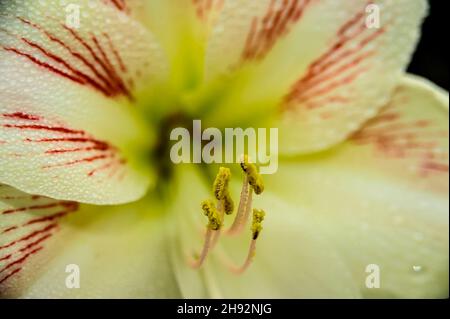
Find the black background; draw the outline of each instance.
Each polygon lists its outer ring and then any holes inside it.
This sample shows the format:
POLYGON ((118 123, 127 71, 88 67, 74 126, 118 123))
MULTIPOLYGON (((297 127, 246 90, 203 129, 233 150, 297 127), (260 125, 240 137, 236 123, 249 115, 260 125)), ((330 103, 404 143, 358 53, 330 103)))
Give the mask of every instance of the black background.
POLYGON ((448 90, 449 85, 448 80, 449 71, 448 66, 448 28, 447 23, 449 23, 450 17, 448 9, 448 0, 429 0, 430 6, 430 12, 424 23, 422 30, 422 36, 417 49, 414 55, 408 71, 426 78, 448 90))

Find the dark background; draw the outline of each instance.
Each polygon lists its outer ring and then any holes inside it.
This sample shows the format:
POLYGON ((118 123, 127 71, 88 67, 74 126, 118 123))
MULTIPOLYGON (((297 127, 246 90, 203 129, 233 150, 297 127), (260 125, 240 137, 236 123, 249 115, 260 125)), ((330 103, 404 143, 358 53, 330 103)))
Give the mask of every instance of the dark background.
POLYGON ((450 21, 447 0, 429 0, 430 6, 430 12, 424 23, 422 30, 422 36, 417 49, 414 55, 408 71, 426 78, 448 90, 449 86, 448 51, 448 27, 447 25, 450 21))

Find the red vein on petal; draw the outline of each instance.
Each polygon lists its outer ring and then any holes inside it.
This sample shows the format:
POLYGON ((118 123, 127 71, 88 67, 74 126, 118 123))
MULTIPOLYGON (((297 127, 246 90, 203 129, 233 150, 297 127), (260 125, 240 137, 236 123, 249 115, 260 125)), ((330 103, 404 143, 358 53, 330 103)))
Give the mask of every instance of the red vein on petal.
POLYGON ((375 118, 367 122, 365 126, 351 137, 351 141, 359 145, 373 145, 376 154, 383 156, 383 158, 411 160, 414 168, 422 177, 427 177, 432 173, 448 173, 449 169, 448 160, 449 152, 441 152, 439 146, 442 139, 448 138, 448 131, 436 129, 432 120, 425 119, 417 120, 408 120, 401 112, 401 108, 408 106, 408 101, 397 97, 375 118))
POLYGON ((312 0, 287 0, 282 3, 278 3, 280 8, 276 8, 276 0, 271 0, 264 16, 260 17, 254 17, 249 30, 242 55, 242 60, 259 60, 263 59, 279 40, 290 32, 295 24, 298 23, 304 14, 308 6, 315 2, 312 0))
POLYGON ((7 51, 12 52, 20 56, 22 56, 26 58, 35 64, 44 68, 58 75, 68 79, 79 84, 84 85, 85 85, 85 81, 60 70, 45 62, 41 61, 30 54, 21 51, 15 48, 8 47, 4 47, 2 46, 3 49, 7 51))
POLYGON ((59 45, 63 48, 71 55, 76 59, 80 61, 86 67, 93 72, 94 76, 98 78, 103 84, 103 87, 105 87, 107 92, 102 92, 108 96, 110 95, 114 95, 111 88, 115 85, 111 80, 101 74, 95 66, 85 58, 81 53, 77 52, 64 42, 53 35, 40 26, 33 23, 23 18, 19 17, 18 19, 24 23, 30 25, 36 29, 42 32, 48 38, 53 42, 57 43, 59 45))
POLYGON ((34 115, 32 115, 20 112, 14 112, 16 113, 4 114, 2 115, 3 117, 8 118, 24 120, 35 121, 39 121, 40 119, 40 118, 34 115))
POLYGON ((14 128, 28 130, 42 130, 55 132, 62 133, 78 135, 82 135, 85 133, 82 131, 78 130, 74 130, 63 127, 55 127, 43 125, 29 125, 9 124, 4 124, 3 127, 8 128, 14 128))
MULTIPOLYGON (((39 247, 26 254, 22 257, 8 264, 0 270, 0 274, 12 267, 23 263, 24 262, 31 256, 43 249, 43 247, 39 247)), ((7 279, 3 278, 5 279, 0 280, 0 283, 4 282, 7 279)))
POLYGON ((18 268, 14 270, 11 273, 4 277, 5 278, 0 279, 0 285, 4 283, 7 280, 13 276, 18 273, 22 270, 22 268, 18 268))
MULTIPOLYGON (((285 98, 284 108, 290 108, 297 107, 301 104, 305 105, 310 108, 321 106, 318 101, 310 101, 319 99, 345 84, 349 84, 358 77, 358 73, 361 74, 370 68, 361 64, 377 53, 374 49, 362 51, 371 43, 386 32, 386 27, 374 30, 365 28, 365 13, 361 10, 343 24, 336 33, 336 39, 326 51, 310 64, 305 75, 293 85, 290 92, 285 98), (364 32, 370 32, 369 34, 364 36, 364 32), (352 71, 350 76, 345 74, 352 71), (319 87, 322 85, 326 85, 325 87, 319 87)), ((347 102, 342 99, 342 103, 347 102)), ((327 105, 325 102, 321 105, 327 105)))
POLYGON ((120 155, 117 148, 107 142, 98 140, 90 136, 84 131, 71 129, 64 126, 52 126, 47 124, 47 121, 39 116, 23 113, 11 115, 13 113, 3 114, 3 118, 21 121, 23 117, 35 119, 45 123, 45 125, 40 123, 26 124, 7 123, 0 125, 6 128, 28 130, 41 130, 63 134, 60 136, 34 139, 29 137, 23 136, 23 142, 28 143, 49 143, 48 150, 42 150, 42 154, 55 157, 66 154, 81 154, 80 158, 69 160, 65 159, 63 163, 52 163, 41 167, 45 169, 98 162, 97 167, 92 167, 92 165, 86 166, 86 173, 89 177, 94 176, 96 172, 103 170, 107 168, 111 170, 109 176, 113 176, 118 168, 123 166, 126 162, 120 155), (55 147, 54 143, 61 143, 62 147, 55 147), (73 144, 70 147, 67 143, 73 144))
POLYGON ((7 248, 8 248, 21 242, 26 241, 48 231, 57 227, 57 225, 58 224, 54 223, 47 226, 42 229, 34 231, 31 233, 17 240, 11 242, 2 246, 0 246, 0 250, 7 248))
MULTIPOLYGON (((94 49, 78 32, 64 24, 58 23, 59 27, 69 32, 71 36, 75 39, 75 43, 83 49, 93 62, 82 53, 74 49, 61 39, 45 29, 41 26, 22 17, 16 17, 20 22, 30 27, 39 31, 49 39, 53 43, 55 43, 69 53, 71 57, 80 62, 87 70, 83 71, 43 45, 32 41, 25 37, 21 37, 13 34, 7 30, 1 29, 2 31, 24 43, 31 49, 36 50, 44 56, 48 61, 41 60, 32 54, 11 46, 7 47, 1 46, 4 50, 9 51, 26 58, 37 65, 77 83, 92 88, 108 97, 113 97, 119 95, 124 95, 131 99, 131 95, 121 76, 111 68, 108 56, 99 43, 93 43, 101 53, 97 54, 94 49), (49 63, 50 61, 59 66, 57 67, 49 63)), ((108 35, 109 49, 119 62, 121 70, 126 69, 125 65, 113 43, 108 35)))
POLYGON ((38 210, 52 208, 61 206, 64 207, 69 208, 67 207, 71 207, 75 204, 68 202, 56 202, 54 203, 39 205, 30 206, 17 208, 5 210, 1 213, 5 215, 20 212, 34 210, 38 210))
MULTIPOLYGON (((63 28, 67 30, 74 38, 77 41, 88 51, 91 56, 102 69, 106 74, 108 78, 112 79, 114 81, 112 82, 117 81, 117 75, 108 67, 107 62, 101 59, 94 50, 74 29, 70 28, 63 24, 63 28)), ((119 92, 123 93, 129 97, 130 97, 130 93, 123 89, 115 92, 119 92)), ((120 83, 116 83, 116 84, 120 89, 121 85, 120 83)), ((96 39, 94 36, 92 37, 96 39)))

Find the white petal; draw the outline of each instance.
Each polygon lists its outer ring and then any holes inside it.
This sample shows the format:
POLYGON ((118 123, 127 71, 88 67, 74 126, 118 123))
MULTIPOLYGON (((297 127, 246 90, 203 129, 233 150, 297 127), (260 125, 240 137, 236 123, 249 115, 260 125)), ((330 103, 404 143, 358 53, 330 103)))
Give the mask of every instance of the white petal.
MULTIPOLYGON (((5 275, 21 269, 0 284, 0 295, 4 297, 37 298, 174 298, 180 295, 169 261, 167 237, 165 231, 165 221, 159 210, 156 199, 123 206, 107 207, 81 206, 80 210, 71 216, 37 224, 40 228, 57 222, 58 226, 36 235, 31 236, 33 229, 28 226, 8 232, 10 238, 6 238, 4 233, 0 235, 1 243, 11 239, 15 231, 31 238, 9 247, 15 251, 28 247, 26 251, 16 254, 7 261, 0 261, 0 269, 15 261, 20 260, 8 268, 5 275), (71 288, 74 271, 74 264, 79 270, 80 288, 71 288), (52 236, 38 242, 46 233, 52 236), (29 256, 25 255, 39 248, 41 249, 29 256)), ((20 225, 25 221, 49 216, 50 208, 46 210, 31 209, 0 216, 1 229, 12 223, 20 225)), ((12 204, 10 200, 1 202, 1 206, 12 204)), ((26 194, 15 192, 15 193, 25 198, 26 194)), ((0 250, 0 259, 6 254, 0 250)), ((49 199, 39 199, 39 201, 52 201, 49 199)), ((4 279, 3 273, 0 273, 0 280, 4 279)))
POLYGON ((91 203, 122 203, 140 198, 145 192, 149 184, 148 173, 138 172, 137 151, 141 151, 151 143, 151 134, 130 104, 135 91, 140 91, 139 83, 147 85, 162 76, 160 65, 164 65, 162 51, 149 33, 141 25, 114 9, 99 3, 91 6, 87 1, 75 1, 70 3, 79 7, 81 17, 79 28, 68 25, 66 7, 58 1, 11 1, 4 5, 0 25, 0 70, 3 75, 0 84, 0 162, 1 168, 0 181, 30 193, 91 203))
POLYGON ((209 104, 215 103, 213 111, 208 114, 208 119, 216 125, 229 126, 238 118, 253 123, 261 117, 279 117, 275 122, 263 124, 280 128, 280 152, 292 154, 317 151, 338 143, 360 127, 363 122, 374 115, 385 104, 408 63, 419 34, 419 27, 426 11, 426 2, 422 0, 381 0, 372 2, 379 7, 380 19, 379 28, 367 27, 373 16, 372 11, 366 11, 368 2, 364 0, 284 1, 244 1, 226 2, 211 34, 206 54, 206 78, 213 80, 226 76, 228 86, 214 90, 209 104), (212 98, 218 96, 222 97, 218 103, 212 98))
POLYGON ((370 122, 351 140, 331 151, 280 163, 278 173, 266 181, 267 188, 277 192, 281 198, 297 206, 297 214, 306 214, 318 224, 317 232, 343 257, 352 273, 354 280, 365 297, 398 297, 402 298, 445 297, 448 293, 448 240, 449 236, 448 163, 448 96, 422 80, 407 78, 397 90, 391 102, 379 116, 370 122), (366 286, 366 267, 372 263, 380 267, 381 288, 371 289, 366 286))

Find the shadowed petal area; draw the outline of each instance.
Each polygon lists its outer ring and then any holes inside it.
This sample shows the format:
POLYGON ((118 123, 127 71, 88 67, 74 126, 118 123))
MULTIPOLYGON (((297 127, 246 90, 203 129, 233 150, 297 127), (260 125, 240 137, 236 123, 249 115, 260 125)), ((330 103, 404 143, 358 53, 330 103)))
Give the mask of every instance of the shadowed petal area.
POLYGON ((307 212, 307 217, 315 221, 321 237, 329 242, 346 262, 353 275, 354 280, 365 297, 405 297, 410 298, 433 297, 444 297, 448 295, 448 242, 449 238, 448 165, 448 94, 422 79, 406 78, 396 90, 392 100, 376 118, 371 121, 351 139, 333 150, 312 156, 283 161, 277 174, 267 178, 267 187, 272 189, 284 200, 296 206, 297 213, 307 212), (369 264, 379 265, 381 272, 381 289, 369 289, 365 286, 366 268, 369 264))

